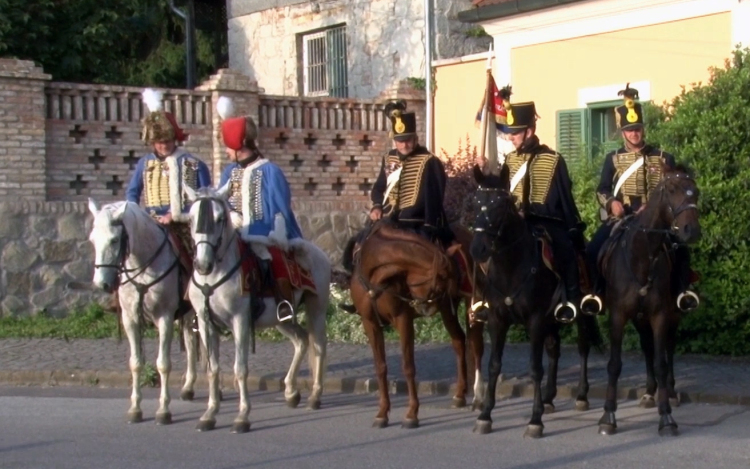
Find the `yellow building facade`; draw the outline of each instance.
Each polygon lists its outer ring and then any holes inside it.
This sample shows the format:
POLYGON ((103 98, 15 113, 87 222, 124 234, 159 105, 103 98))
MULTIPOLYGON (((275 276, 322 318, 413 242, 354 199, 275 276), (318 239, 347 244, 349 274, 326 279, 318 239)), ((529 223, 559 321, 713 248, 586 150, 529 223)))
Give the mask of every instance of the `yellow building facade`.
MULTIPOLYGON (((619 136, 614 127, 613 107, 622 100, 616 94, 628 83, 640 91, 640 100, 662 104, 698 82, 706 82, 710 76, 710 67, 722 66, 736 44, 750 45, 750 1, 717 0, 599 0, 572 4, 479 23, 494 38, 493 71, 498 88, 510 83, 513 88, 512 102, 535 101, 539 117, 537 132, 541 140, 569 157, 579 156, 587 151, 606 149, 617 143, 619 136)), ((437 87, 435 97, 435 149, 439 152, 443 147, 449 155, 457 150, 458 139, 468 135, 478 145, 479 132, 474 121, 484 90, 487 54, 479 55, 435 63, 437 87)))

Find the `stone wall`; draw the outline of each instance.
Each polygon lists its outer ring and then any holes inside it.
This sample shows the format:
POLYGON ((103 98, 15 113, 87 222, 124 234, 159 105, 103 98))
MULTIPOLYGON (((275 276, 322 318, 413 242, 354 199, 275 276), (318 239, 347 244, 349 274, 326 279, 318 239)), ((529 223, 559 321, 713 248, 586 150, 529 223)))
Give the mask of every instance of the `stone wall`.
MULTIPOLYGON (((409 77, 425 77, 425 22, 423 2, 396 0, 329 0, 325 1, 293 0, 270 1, 258 0, 228 0, 229 30, 228 34, 230 67, 257 78, 259 84, 266 92, 277 95, 300 96, 301 34, 345 23, 348 43, 347 55, 349 87, 349 97, 372 99, 394 83, 409 77)), ((457 21, 457 12, 471 8, 471 0, 434 0, 435 22, 434 59, 451 58, 488 50, 490 37, 471 37, 466 34, 471 26, 457 21)))
MULTIPOLYGON (((72 290, 67 287, 70 281, 89 282, 93 279, 94 251, 88 238, 92 225, 92 218, 85 203, 81 202, 0 202, 0 261, 2 268, 0 275, 0 315, 32 315, 42 311, 55 316, 64 316, 78 306, 84 306, 94 302, 105 303, 110 296, 102 292, 72 290)), ((299 223, 305 237, 313 241, 327 253, 334 265, 340 263, 342 251, 347 239, 363 226, 366 218, 365 212, 320 211, 308 212, 303 202, 298 218, 299 223)))

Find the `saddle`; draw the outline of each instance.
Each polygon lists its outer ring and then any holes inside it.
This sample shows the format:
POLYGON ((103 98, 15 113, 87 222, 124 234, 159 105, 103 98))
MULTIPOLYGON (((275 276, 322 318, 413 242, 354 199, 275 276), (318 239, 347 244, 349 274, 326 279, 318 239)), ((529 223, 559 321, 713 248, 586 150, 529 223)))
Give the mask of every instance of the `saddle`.
MULTIPOLYGON (((312 275, 298 263, 293 252, 286 252, 275 246, 268 246, 267 248, 271 255, 271 274, 274 280, 288 280, 295 290, 305 290, 316 293, 315 285, 312 275)), ((260 259, 253 253, 250 245, 243 241, 238 240, 241 257, 243 261, 241 267, 242 276, 241 289, 242 295, 258 295, 264 298, 274 298, 274 293, 270 282, 264 281, 260 259)))
POLYGON ((178 319, 185 315, 191 308, 188 296, 188 289, 190 280, 193 270, 194 245, 188 223, 172 222, 167 227, 167 231, 173 250, 177 256, 179 264, 179 289, 180 303, 174 319, 178 319))

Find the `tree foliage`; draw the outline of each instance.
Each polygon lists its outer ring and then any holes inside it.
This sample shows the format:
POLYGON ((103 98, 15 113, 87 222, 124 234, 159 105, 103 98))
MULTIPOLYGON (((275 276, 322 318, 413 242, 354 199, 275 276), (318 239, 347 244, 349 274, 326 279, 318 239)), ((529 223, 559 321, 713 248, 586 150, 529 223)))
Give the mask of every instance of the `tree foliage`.
MULTIPOLYGON (((0 55, 36 61, 56 80, 86 83, 107 83, 143 86, 185 87, 185 24, 171 11, 167 0, 109 0, 104 2, 97 0, 0 0, 0 55)), ((213 51, 218 35, 196 30, 196 61, 198 77, 207 77, 218 65, 213 51)))

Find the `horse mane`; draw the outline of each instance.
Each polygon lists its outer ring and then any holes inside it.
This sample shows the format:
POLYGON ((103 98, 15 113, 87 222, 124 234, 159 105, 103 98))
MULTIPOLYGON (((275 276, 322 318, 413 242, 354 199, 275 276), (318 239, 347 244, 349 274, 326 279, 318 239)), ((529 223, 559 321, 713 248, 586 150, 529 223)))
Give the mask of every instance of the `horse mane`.
POLYGON ((688 175, 689 177, 693 178, 694 176, 694 170, 690 166, 685 163, 678 163, 670 170, 665 171, 668 173, 683 173, 688 175))

